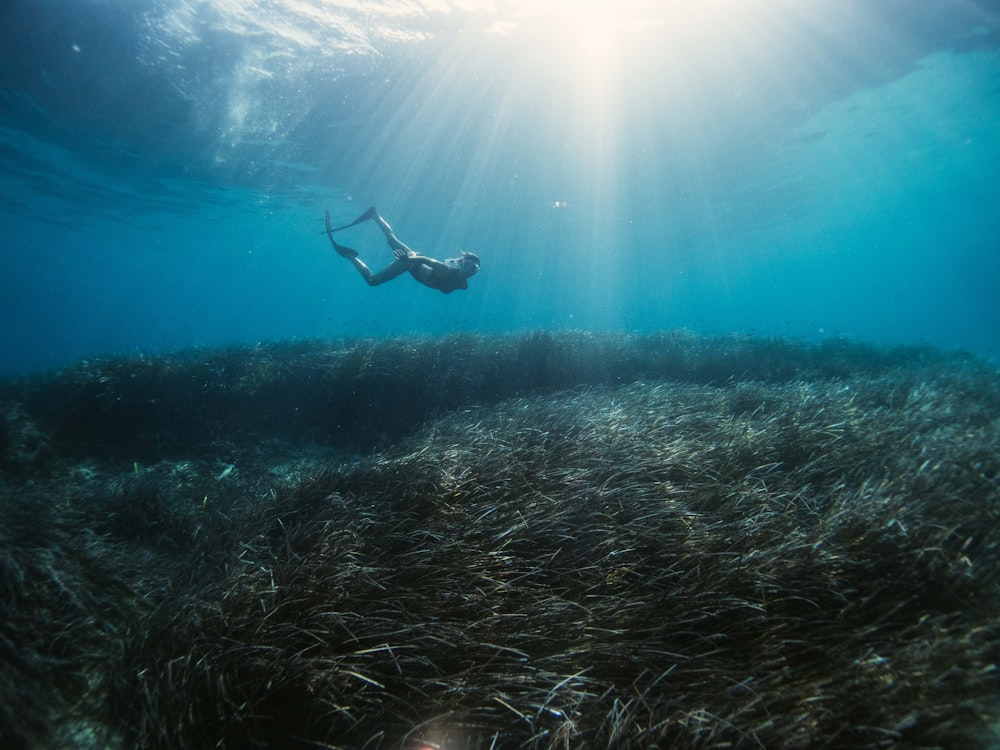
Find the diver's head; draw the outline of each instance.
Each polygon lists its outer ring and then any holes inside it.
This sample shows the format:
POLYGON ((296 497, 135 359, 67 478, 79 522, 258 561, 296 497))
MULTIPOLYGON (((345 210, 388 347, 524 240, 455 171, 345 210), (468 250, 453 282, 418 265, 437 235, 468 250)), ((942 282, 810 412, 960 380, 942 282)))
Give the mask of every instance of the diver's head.
POLYGON ((461 257, 458 259, 459 265, 466 277, 470 277, 478 271, 480 266, 480 260, 477 254, 470 252, 460 251, 461 257))

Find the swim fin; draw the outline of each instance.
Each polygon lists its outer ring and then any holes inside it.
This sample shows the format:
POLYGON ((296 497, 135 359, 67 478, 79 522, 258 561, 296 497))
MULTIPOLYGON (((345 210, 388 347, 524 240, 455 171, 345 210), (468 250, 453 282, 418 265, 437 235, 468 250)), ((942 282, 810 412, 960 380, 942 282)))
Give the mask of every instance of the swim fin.
POLYGON ((348 247, 341 245, 334 241, 331 238, 335 251, 342 257, 348 259, 358 258, 359 254, 358 251, 348 247))
POLYGON ((328 236, 336 252, 343 257, 349 259, 357 258, 359 254, 357 250, 338 244, 333 237, 331 233, 338 230, 331 228, 330 212, 327 210, 325 214, 325 232, 328 236))
POLYGON ((353 221, 340 227, 331 228, 330 217, 329 212, 326 213, 326 231, 328 234, 352 227, 363 222, 371 219, 376 216, 376 209, 372 207, 363 212, 363 214, 353 221))

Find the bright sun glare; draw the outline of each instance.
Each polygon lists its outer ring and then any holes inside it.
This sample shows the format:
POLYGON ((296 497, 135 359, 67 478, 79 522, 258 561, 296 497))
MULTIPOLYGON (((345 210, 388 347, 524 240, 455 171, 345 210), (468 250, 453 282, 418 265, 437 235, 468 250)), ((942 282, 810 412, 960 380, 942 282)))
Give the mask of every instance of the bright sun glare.
POLYGON ((489 30, 502 33, 532 32, 543 36, 559 48, 558 52, 589 68, 613 65, 617 57, 625 52, 633 41, 640 41, 646 32, 682 24, 696 17, 706 9, 719 4, 724 0, 512 0, 497 4, 496 21, 489 30))

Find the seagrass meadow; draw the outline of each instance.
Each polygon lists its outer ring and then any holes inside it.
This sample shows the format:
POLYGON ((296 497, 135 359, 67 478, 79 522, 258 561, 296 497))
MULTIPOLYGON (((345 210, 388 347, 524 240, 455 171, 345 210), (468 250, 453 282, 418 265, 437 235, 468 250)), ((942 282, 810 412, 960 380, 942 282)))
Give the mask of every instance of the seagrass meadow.
POLYGON ((627 335, 541 332, 523 335, 457 335, 438 339, 311 341, 87 363, 0 384, 0 741, 4 748, 953 748, 997 747, 1000 650, 1000 376, 994 366, 967 356, 923 348, 881 349, 837 339, 817 346, 783 340, 670 333, 627 335))

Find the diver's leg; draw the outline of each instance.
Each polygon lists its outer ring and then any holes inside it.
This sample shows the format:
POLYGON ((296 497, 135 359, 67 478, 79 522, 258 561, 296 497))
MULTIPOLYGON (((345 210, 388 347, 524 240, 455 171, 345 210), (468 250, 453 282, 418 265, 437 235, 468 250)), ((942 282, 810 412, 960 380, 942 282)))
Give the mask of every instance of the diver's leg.
POLYGON ((370 286, 376 286, 396 278, 410 269, 411 265, 408 261, 397 260, 387 266, 377 273, 373 273, 359 258, 355 257, 352 262, 362 276, 370 286))
POLYGON ((388 245, 394 250, 400 250, 408 255, 414 253, 411 249, 396 237, 391 227, 385 219, 373 208, 369 209, 370 217, 375 222, 386 238, 388 245))
POLYGON ((373 272, 356 254, 352 256, 341 254, 348 259, 369 286, 377 286, 393 279, 410 269, 411 264, 405 261, 397 260, 392 263, 377 273, 373 272))

